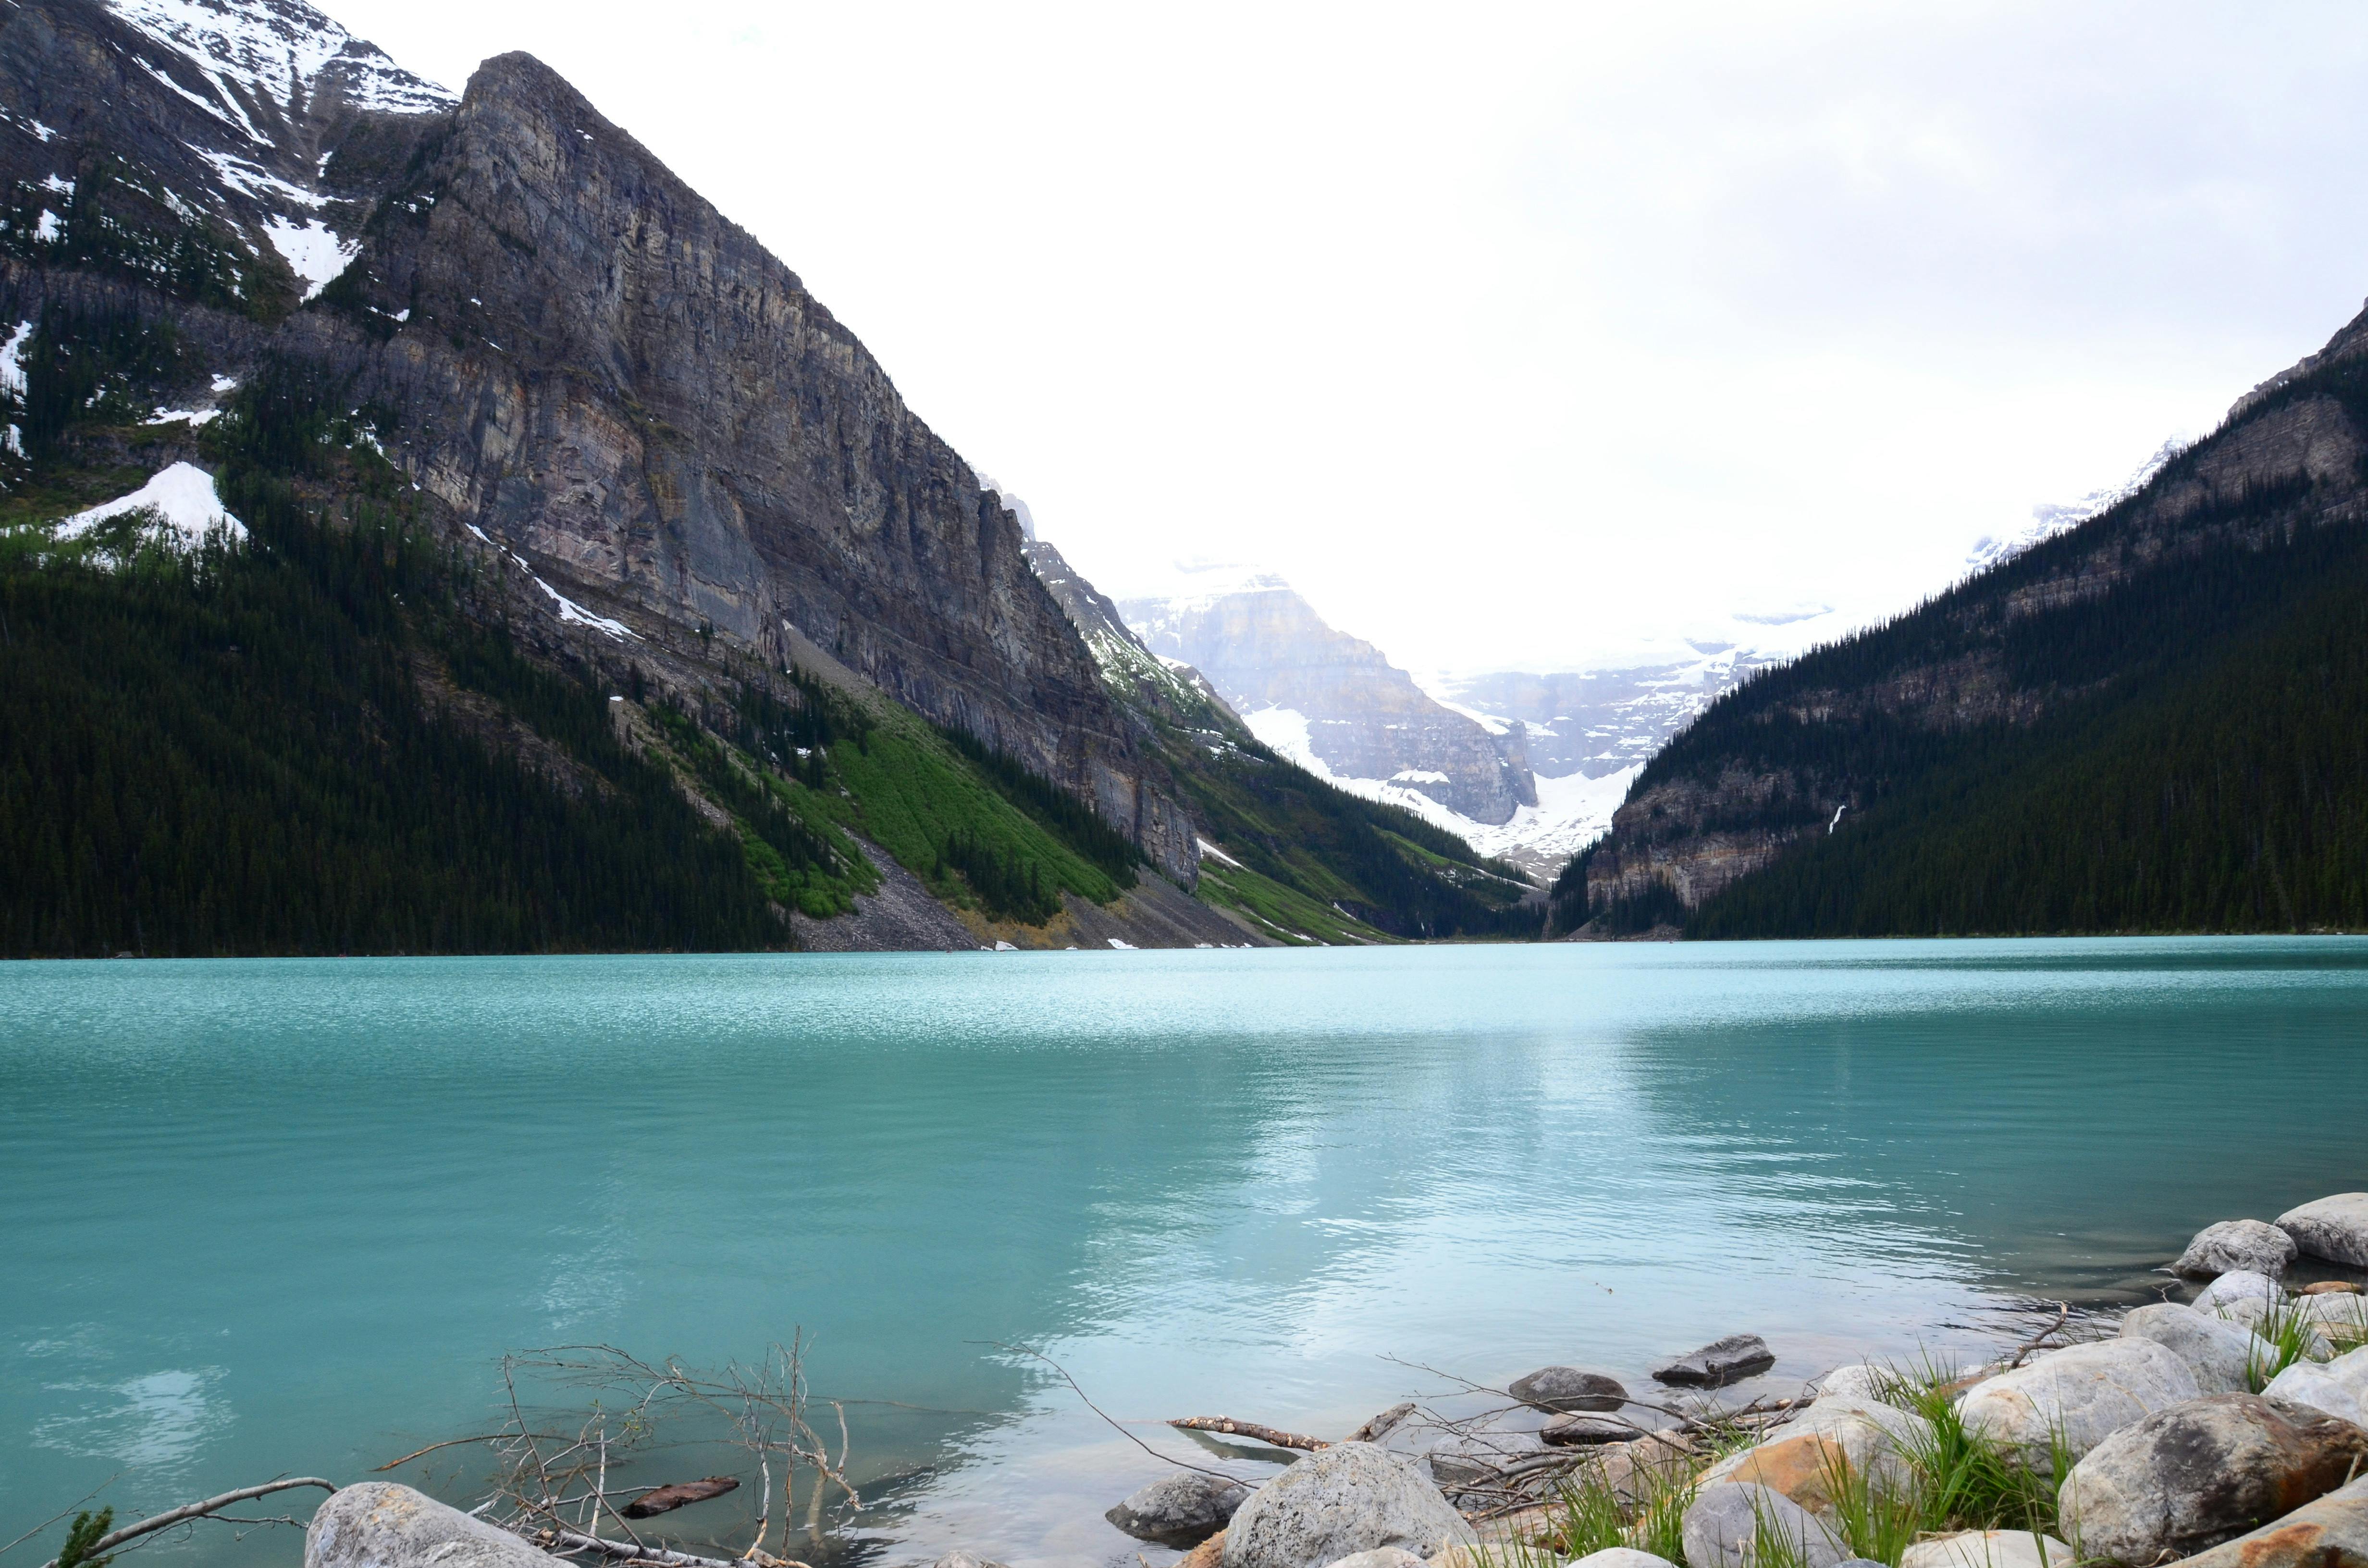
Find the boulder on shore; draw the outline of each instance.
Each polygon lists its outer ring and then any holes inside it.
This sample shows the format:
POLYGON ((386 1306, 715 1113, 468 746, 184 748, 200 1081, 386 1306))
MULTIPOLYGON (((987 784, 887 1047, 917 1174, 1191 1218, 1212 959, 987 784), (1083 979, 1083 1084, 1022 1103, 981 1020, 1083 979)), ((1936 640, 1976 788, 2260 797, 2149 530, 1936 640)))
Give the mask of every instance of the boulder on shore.
POLYGON ((1674 1564, 1652 1553, 1628 1547, 1615 1547, 1602 1550, 1574 1560, 1565 1568, 1675 1568, 1674 1564))
POLYGON ((1759 1335, 1743 1334, 1726 1336, 1699 1349, 1654 1367, 1650 1375, 1658 1381, 1677 1386, 1717 1388, 1767 1371, 1775 1365, 1775 1357, 1759 1335))
POLYGON ((1545 1445, 1558 1447, 1588 1446, 1629 1441, 1642 1436, 1641 1430, 1634 1423, 1617 1416, 1580 1412, 1558 1416, 1540 1429, 1537 1437, 1545 1445))
POLYGON ((1896 1374, 1871 1364, 1856 1363, 1835 1368, 1816 1381, 1816 1399, 1845 1398, 1879 1401, 1899 1380, 1896 1374))
POLYGON ((1196 1471, 1181 1471, 1139 1489, 1105 1513, 1106 1519, 1121 1530, 1137 1539, 1181 1548, 1194 1546, 1224 1528, 1251 1491, 1242 1483, 1196 1471))
POLYGON ((2179 1355, 2194 1374, 2202 1395, 2250 1392, 2249 1370, 2275 1365, 2276 1349, 2241 1324, 2176 1303, 2154 1303, 2132 1310, 2123 1319, 2119 1331, 2122 1337, 2147 1339, 2179 1355))
POLYGON ((2237 1308, 2258 1312, 2268 1305, 2283 1302, 2286 1296, 2279 1283, 2260 1271, 2235 1269, 2225 1271, 2201 1291, 2191 1304, 2194 1311, 2226 1316, 2237 1308))
POLYGON ((2358 1568, 2368 1563, 2368 1477, 2335 1491, 2271 1524, 2181 1562, 2179 1568, 2358 1568))
POLYGON ((1687 1449, 1665 1435, 1656 1432, 1629 1442, 1604 1445, 1575 1469, 1570 1478, 1574 1485, 1600 1485, 1626 1507, 1636 1507, 1648 1499, 1686 1483, 1691 1477, 1697 1461, 1687 1449))
POLYGON ((2356 1267, 2368 1267, 2368 1191, 2337 1194, 2299 1206, 2280 1216, 2274 1224, 2292 1237, 2302 1254, 2356 1267))
POLYGON ((1705 1487, 1685 1512, 1681 1525, 1684 1556, 1688 1568, 1752 1568, 1762 1542, 1782 1544, 1783 1557, 1795 1568, 1835 1568, 1853 1556, 1821 1521, 1781 1494, 1758 1484, 1736 1483, 1705 1487))
POLYGON ((2283 1369, 2265 1387, 2264 1395, 2305 1405, 2368 1428, 2368 1348, 2362 1348, 2323 1364, 2300 1361, 2283 1369))
POLYGON ((1702 1489, 1733 1483, 1767 1486, 1816 1516, 1835 1511, 1834 1483, 1842 1477, 1862 1478, 1878 1495, 1901 1493, 1914 1483, 1910 1455, 1929 1448, 1934 1437, 1930 1424, 1920 1416, 1873 1401, 1825 1397, 1759 1444, 1720 1460, 1703 1472, 1698 1483, 1702 1489))
POLYGON ((2210 1278, 2233 1271, 2253 1272, 2275 1279, 2283 1277, 2299 1252, 2294 1239, 2278 1226, 2249 1219, 2217 1222, 2198 1233, 2170 1269, 2183 1278, 2210 1278))
POLYGON ((305 1532, 304 1568, 555 1568, 560 1562, 517 1537, 396 1483, 362 1483, 342 1488, 319 1506, 305 1532))
POLYGON ((1448 1545, 1476 1543, 1477 1535, 1414 1462, 1367 1443, 1339 1443, 1297 1461, 1245 1500, 1226 1526, 1223 1568, 1318 1568, 1347 1556, 1382 1547, 1401 1547, 1426 1560, 1448 1545))
POLYGON ((2047 1472, 2056 1443, 2060 1442, 2076 1462, 2116 1431, 2160 1410, 2201 1397, 2195 1375, 2178 1355, 2146 1338, 2118 1338, 2068 1347, 2043 1355, 2025 1366, 1979 1382, 1965 1393, 1958 1408, 1965 1428, 2008 1445, 2033 1471, 2047 1472))
POLYGON ((2058 1494, 2062 1519, 2086 1556, 2141 1568, 2165 1559, 2191 1556, 2274 1520, 2340 1486, 2368 1462, 2368 1431, 2320 1410, 2248 1393, 2213 1395, 2161 1411, 2109 1437, 2074 1468, 2058 1494))
POLYGON ((1903 1551, 1898 1568, 2072 1568, 2077 1553, 2065 1542, 2029 1531, 1991 1530, 1959 1532, 1913 1543, 1903 1551))
POLYGON ((1398 1547, 1384 1547, 1354 1553, 1335 1561, 1328 1568, 1425 1568, 1425 1559, 1398 1547))
POLYGON ((1564 1366, 1549 1366, 1528 1374, 1509 1384, 1508 1391, 1514 1399, 1541 1409, 1560 1412, 1608 1412, 1619 1410, 1627 1401, 1627 1391, 1618 1381, 1604 1374, 1564 1366))

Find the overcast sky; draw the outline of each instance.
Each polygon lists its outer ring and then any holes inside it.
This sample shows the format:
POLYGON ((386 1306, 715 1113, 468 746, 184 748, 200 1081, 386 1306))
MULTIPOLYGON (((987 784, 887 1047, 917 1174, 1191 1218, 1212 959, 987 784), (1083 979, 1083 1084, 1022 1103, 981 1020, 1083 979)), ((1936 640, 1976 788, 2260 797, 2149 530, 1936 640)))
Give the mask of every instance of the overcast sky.
POLYGON ((2368 8, 2353 4, 1720 4, 1040 6, 798 0, 326 0, 336 16, 412 68, 459 88, 479 58, 513 48, 536 52, 785 260, 880 358, 911 404, 973 462, 1029 499, 1042 533, 1114 594, 1155 586, 1176 558, 1254 562, 1286 574, 1328 618, 1417 669, 1573 668, 1745 613, 1820 605, 1878 616, 1950 581, 1975 539, 2124 476, 2170 434, 2207 431, 2236 395, 2321 344, 2367 294, 2368 8))

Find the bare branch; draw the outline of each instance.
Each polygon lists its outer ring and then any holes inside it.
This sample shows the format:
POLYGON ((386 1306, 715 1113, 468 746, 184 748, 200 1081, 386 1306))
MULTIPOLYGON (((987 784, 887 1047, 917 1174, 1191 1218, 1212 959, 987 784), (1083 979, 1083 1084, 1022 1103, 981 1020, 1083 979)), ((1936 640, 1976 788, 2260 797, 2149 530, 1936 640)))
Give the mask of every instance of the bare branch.
MULTIPOLYGON (((296 1488, 316 1488, 334 1494, 338 1488, 324 1479, 304 1478, 285 1479, 238 1490, 175 1509, 108 1533, 93 1545, 85 1555, 96 1557, 127 1542, 196 1518, 208 1517, 231 1505, 296 1488)), ((56 1568, 56 1559, 51 1559, 43 1568, 56 1568)))
POLYGON ((1308 1451, 1320 1451, 1331 1446, 1329 1441, 1286 1431, 1261 1424, 1223 1416, 1195 1416, 1169 1420, 1167 1425, 1178 1429, 1248 1437, 1278 1448, 1308 1451))

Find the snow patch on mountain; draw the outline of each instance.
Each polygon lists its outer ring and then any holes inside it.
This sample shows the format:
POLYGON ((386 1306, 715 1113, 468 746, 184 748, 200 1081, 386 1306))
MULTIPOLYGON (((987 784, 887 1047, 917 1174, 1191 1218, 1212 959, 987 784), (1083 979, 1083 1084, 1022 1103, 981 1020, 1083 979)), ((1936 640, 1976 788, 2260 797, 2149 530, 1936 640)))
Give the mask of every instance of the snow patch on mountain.
POLYGON ((457 94, 398 67, 391 58, 302 0, 108 0, 117 16, 188 60, 214 88, 220 104, 209 104, 175 84, 174 88, 259 142, 269 140, 252 120, 239 93, 291 111, 324 92, 336 94, 359 109, 387 114, 423 114, 447 111, 458 103, 457 94))
POLYGON ((54 538, 67 540, 89 532, 103 522, 134 512, 153 511, 181 548, 195 549, 217 528, 237 541, 247 538, 247 528, 221 505, 211 475, 187 462, 176 462, 154 475, 138 491, 68 517, 56 528, 54 538))
POLYGON ((304 284, 303 299, 308 301, 317 298, 330 283, 342 274, 360 252, 360 243, 345 241, 319 219, 311 219, 300 226, 284 218, 272 218, 265 225, 265 231, 271 243, 304 284))

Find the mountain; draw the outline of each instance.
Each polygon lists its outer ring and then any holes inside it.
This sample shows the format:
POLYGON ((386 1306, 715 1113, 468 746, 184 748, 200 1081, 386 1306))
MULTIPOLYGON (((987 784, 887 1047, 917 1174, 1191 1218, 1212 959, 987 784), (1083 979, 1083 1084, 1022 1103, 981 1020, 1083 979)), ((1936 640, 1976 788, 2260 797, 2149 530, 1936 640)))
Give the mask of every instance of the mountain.
MULTIPOLYGON (((43 869, 3 910, 9 952, 363 950, 605 946, 945 946, 1301 939, 1196 897, 1222 760, 1145 722, 1029 560, 1022 518, 903 402, 882 368, 790 271, 539 62, 518 53, 486 61, 459 96, 420 80, 299 0, 15 0, 0 16, 0 584, 30 679, 12 684, 0 756, 43 759, 5 777, 12 842, 43 869), (230 530, 194 551, 133 498, 179 464, 213 480, 230 530), (641 920, 630 891, 655 877, 673 913, 641 920)), ((1418 844, 1389 815, 1298 862, 1300 881, 1327 888, 1325 940, 1492 929, 1506 899, 1470 850, 1418 844)))
POLYGON ((2170 455, 2137 489, 2082 523, 2019 551, 1894 620, 1756 675, 1720 699, 1645 767, 1604 840, 1571 862, 1554 888, 1556 926, 1611 934, 1671 926, 1705 937, 2176 930, 2288 930, 2368 926, 2368 312, 2312 356, 2242 399, 2212 435, 2170 455))
POLYGON ((1126 599, 1119 607, 1127 623, 1152 653, 1196 668, 1264 741, 1312 768, 1405 804, 1425 800, 1483 826, 1503 824, 1537 799, 1518 731, 1495 736, 1482 724, 1435 701, 1374 646, 1334 630, 1281 577, 1233 568, 1201 568, 1178 595, 1126 599))

